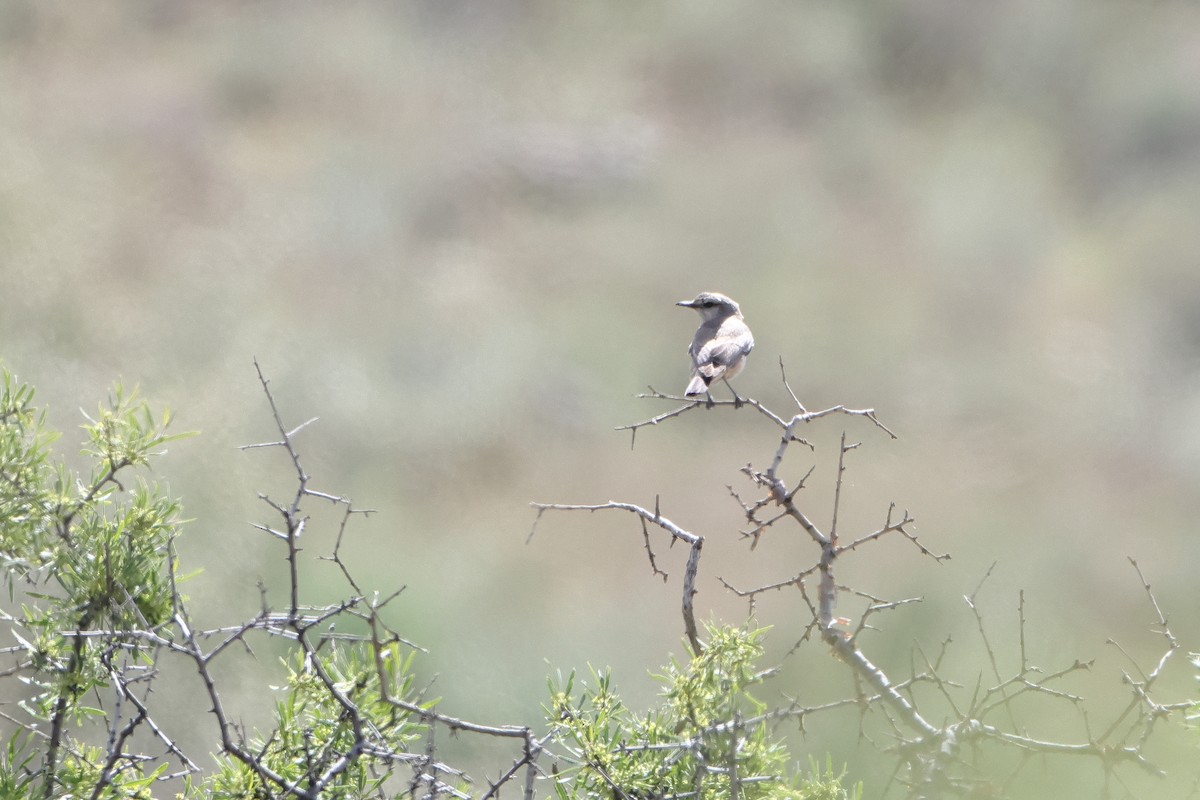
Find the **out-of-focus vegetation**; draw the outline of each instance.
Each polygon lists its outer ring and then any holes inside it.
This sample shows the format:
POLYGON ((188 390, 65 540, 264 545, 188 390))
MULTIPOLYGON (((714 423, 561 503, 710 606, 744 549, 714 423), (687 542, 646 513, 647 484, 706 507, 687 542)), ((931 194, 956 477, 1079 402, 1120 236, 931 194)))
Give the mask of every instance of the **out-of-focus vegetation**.
MULTIPOLYGON (((0 9, 0 359, 36 387, 58 423, 118 377, 171 406, 200 437, 173 446, 169 478, 194 523, 180 547, 227 610, 253 608, 283 562, 248 522, 262 518, 254 494, 288 478, 276 455, 235 448, 272 435, 250 359, 257 355, 293 421, 321 417, 301 438, 314 481, 380 512, 360 525, 349 548, 383 590, 406 584, 412 639, 430 648, 439 692, 496 721, 537 720, 549 664, 611 664, 631 705, 658 689, 639 672, 680 647, 676 590, 649 575, 635 530, 609 519, 580 517, 541 531, 528 546, 529 500, 651 502, 708 539, 698 607, 728 621, 746 613, 713 576, 760 581, 798 544, 767 540, 753 558, 737 536, 741 513, 726 491, 746 461, 768 459, 775 435, 749 414, 720 410, 641 433, 635 450, 610 428, 664 410, 631 397, 645 386, 680 391, 694 316, 670 305, 707 288, 739 299, 759 343, 738 391, 785 407, 777 359, 805 404, 873 406, 902 439, 871 438, 852 458, 843 529, 875 527, 892 499, 914 512, 924 538, 955 557, 938 568, 897 547, 895 559, 859 560, 848 580, 881 596, 925 595, 927 602, 894 615, 875 645, 902 664, 913 642, 961 641, 965 675, 978 671, 962 598, 997 564, 980 597, 998 633, 1015 633, 1017 589, 1026 592, 1027 647, 1047 668, 1097 657, 1088 694, 1102 704, 1129 665, 1105 640, 1113 636, 1136 658, 1161 652, 1127 555, 1136 555, 1180 637, 1196 642, 1194 510, 1200 500, 1200 88, 1200 9, 1191 3, 1005 2, 981 6, 934 0, 900 5, 688 3, 582 5, 502 1, 386 5, 5 3, 0 9)), ((849 764, 871 794, 870 755, 853 719, 810 733, 812 751, 849 764)), ((845 693, 844 678, 819 655, 790 661, 797 685, 815 696, 845 693)), ((805 619, 783 595, 759 606, 780 657, 805 619)), ((1057 764, 1033 785, 1049 795, 1080 777, 1057 764)), ((828 464, 811 479, 814 508, 832 490, 828 464)), ((331 547, 332 520, 313 520, 311 548, 331 547)), ((811 436, 827 453, 841 428, 825 426, 811 436)), ((1195 751, 1162 753, 1166 767, 1191 763, 1195 751)))

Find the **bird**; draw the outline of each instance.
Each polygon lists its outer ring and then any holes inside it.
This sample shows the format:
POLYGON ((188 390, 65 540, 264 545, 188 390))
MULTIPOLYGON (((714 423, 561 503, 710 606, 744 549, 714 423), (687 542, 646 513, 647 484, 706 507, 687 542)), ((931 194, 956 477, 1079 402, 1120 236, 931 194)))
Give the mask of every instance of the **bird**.
MULTIPOLYGON (((744 369, 747 357, 754 347, 753 335, 745 322, 738 303, 727 296, 716 292, 702 292, 691 300, 679 301, 675 305, 695 309, 703 319, 687 351, 693 363, 693 375, 685 391, 685 396, 691 398, 708 394, 711 384, 718 380, 724 381, 734 395, 735 405, 740 406, 742 401, 728 381, 744 369)), ((709 394, 709 405, 713 401, 709 394)))

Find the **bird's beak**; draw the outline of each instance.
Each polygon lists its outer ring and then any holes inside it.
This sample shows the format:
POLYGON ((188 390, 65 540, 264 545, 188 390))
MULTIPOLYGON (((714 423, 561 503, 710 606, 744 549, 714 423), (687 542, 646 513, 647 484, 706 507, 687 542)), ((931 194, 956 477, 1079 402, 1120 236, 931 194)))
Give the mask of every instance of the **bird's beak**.
POLYGON ((678 306, 687 307, 694 307, 694 300, 686 300, 684 301, 679 301, 675 304, 678 306))

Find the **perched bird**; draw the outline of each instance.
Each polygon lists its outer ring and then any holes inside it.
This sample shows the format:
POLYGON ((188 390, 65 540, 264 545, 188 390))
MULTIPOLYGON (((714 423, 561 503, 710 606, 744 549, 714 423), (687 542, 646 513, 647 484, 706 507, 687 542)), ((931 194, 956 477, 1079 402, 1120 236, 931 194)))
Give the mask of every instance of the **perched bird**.
POLYGON ((736 402, 740 405, 741 399, 727 381, 742 372, 748 355, 754 347, 754 340, 736 302, 727 296, 713 292, 702 292, 694 300, 677 302, 677 305, 695 309, 703 319, 688 349, 693 363, 693 376, 685 392, 686 397, 694 397, 707 394, 712 383, 717 380, 723 380, 733 393, 736 402))

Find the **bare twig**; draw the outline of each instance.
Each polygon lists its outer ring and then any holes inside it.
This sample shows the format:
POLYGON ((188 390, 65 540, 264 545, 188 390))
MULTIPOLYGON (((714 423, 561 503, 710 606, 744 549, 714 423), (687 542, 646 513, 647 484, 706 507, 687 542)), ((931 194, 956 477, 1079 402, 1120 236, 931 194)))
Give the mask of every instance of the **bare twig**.
MULTIPOLYGON (((593 511, 614 509, 627 511, 636 515, 643 521, 658 526, 671 535, 673 539, 686 543, 690 548, 683 581, 682 611, 685 630, 690 645, 696 656, 703 652, 694 615, 693 598, 696 592, 695 581, 699 566, 700 555, 704 540, 702 536, 690 533, 662 515, 657 508, 653 512, 633 504, 617 502, 609 502, 600 504, 582 505, 530 503, 538 512, 527 540, 531 539, 542 514, 547 510, 568 511, 593 511)), ((652 551, 647 547, 653 569, 657 572, 652 551)))

